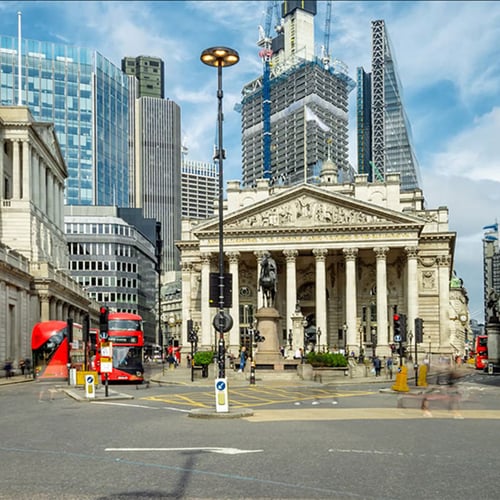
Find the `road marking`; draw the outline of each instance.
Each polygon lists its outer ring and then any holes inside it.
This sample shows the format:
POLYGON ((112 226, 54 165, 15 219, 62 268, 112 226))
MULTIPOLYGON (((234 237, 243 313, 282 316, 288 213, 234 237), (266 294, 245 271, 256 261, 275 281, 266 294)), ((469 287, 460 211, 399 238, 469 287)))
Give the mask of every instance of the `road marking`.
POLYGON ((148 409, 152 409, 154 410, 159 408, 143 405, 134 404, 126 403, 109 402, 103 401, 93 401, 90 403, 94 404, 103 405, 121 406, 128 407, 132 407, 148 409))
POLYGON ((234 448, 212 447, 191 447, 187 448, 182 448, 106 448, 105 451, 110 452, 145 452, 168 451, 166 452, 175 451, 206 451, 214 453, 224 454, 228 455, 232 455, 263 452, 265 450, 245 450, 234 448))
MULTIPOLYGON (((432 411, 433 418, 429 419, 425 418, 420 409, 376 408, 356 408, 352 409, 334 408, 324 408, 311 408, 283 410, 276 410, 260 409, 254 412, 253 416, 242 417, 251 422, 286 421, 314 421, 337 420, 393 420, 420 419, 430 421, 437 419, 446 419, 455 420, 453 413, 445 410, 432 411)), ((489 419, 491 420, 500 419, 500 410, 459 410, 464 419, 489 419)))

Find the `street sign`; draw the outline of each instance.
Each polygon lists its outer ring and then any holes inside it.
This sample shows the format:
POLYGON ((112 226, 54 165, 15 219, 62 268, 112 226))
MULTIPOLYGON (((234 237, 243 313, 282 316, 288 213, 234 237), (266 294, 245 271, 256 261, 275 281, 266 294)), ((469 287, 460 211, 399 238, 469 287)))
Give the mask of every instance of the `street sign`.
POLYGON ((228 412, 229 410, 227 388, 227 382, 225 378, 219 378, 215 380, 215 386, 216 408, 216 412, 228 412))
POLYGON ((87 374, 85 377, 85 393, 87 398, 91 398, 94 399, 95 397, 94 382, 94 376, 91 374, 87 374))
POLYGON ((101 373, 111 373, 113 369, 112 348, 112 342, 105 342, 101 344, 100 370, 101 373))
POLYGON ((397 342, 401 342, 401 336, 399 335, 395 335, 394 337, 394 341, 397 342))

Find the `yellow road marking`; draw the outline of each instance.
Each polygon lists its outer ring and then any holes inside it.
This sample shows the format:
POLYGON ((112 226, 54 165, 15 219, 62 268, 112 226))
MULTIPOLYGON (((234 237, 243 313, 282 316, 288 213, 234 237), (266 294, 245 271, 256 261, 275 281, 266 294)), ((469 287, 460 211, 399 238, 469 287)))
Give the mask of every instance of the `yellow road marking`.
MULTIPOLYGON (((293 391, 280 390, 278 394, 277 391, 270 391, 254 388, 242 390, 232 390, 228 392, 230 406, 234 408, 243 408, 300 402, 314 401, 319 400, 370 395, 377 393, 374 391, 366 391, 332 392, 325 390, 304 391, 291 390, 293 391), (268 399, 267 395, 275 396, 268 399)), ((214 404, 214 393, 209 391, 181 394, 158 396, 148 396, 140 399, 200 408, 211 408, 214 404)))

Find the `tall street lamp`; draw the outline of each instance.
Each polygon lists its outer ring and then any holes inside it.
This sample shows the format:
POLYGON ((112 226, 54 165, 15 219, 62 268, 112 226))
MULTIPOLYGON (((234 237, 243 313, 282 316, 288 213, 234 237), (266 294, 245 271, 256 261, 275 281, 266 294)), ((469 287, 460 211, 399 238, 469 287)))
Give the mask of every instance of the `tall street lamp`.
POLYGON ((219 334, 218 358, 219 378, 225 378, 225 353, 224 332, 227 331, 226 316, 224 309, 224 265, 223 242, 223 161, 225 154, 223 147, 223 113, 222 68, 234 65, 239 61, 239 55, 235 50, 225 47, 212 47, 203 51, 200 58, 203 63, 209 66, 217 67, 218 77, 218 88, 217 92, 218 104, 218 145, 214 160, 216 159, 218 163, 219 183, 218 182, 219 196, 218 202, 219 228, 219 305, 218 318, 214 325, 219 334))

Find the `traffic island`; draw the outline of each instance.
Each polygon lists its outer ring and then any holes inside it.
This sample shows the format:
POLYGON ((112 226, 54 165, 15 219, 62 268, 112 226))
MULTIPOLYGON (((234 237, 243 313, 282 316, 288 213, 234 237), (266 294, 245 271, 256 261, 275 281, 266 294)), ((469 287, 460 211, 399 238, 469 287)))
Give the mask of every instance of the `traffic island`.
POLYGON ((213 418, 226 419, 230 419, 250 417, 254 415, 254 411, 251 409, 245 408, 231 409, 227 412, 218 412, 214 409, 193 409, 188 413, 188 417, 194 418, 215 419, 213 418))

